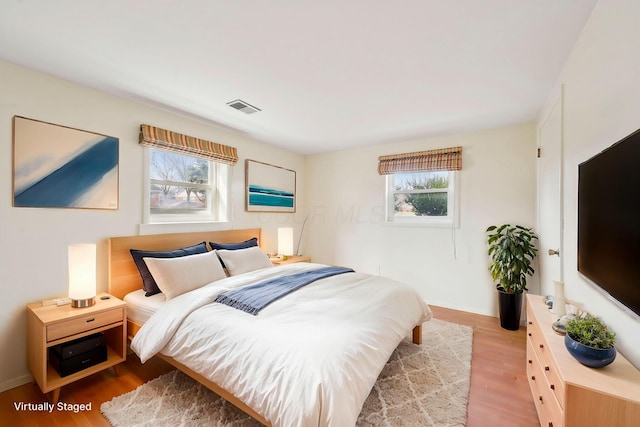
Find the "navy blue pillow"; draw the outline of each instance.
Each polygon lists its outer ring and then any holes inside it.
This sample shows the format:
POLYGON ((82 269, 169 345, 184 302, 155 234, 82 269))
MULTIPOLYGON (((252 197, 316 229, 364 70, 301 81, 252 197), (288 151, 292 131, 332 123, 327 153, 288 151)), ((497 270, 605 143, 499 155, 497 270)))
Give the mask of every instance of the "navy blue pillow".
MULTIPOLYGON (((257 237, 255 237, 245 241, 236 243, 223 243, 209 242, 210 247, 214 250, 232 250, 245 249, 251 247, 258 246, 258 241, 257 237)), ((222 259, 220 257, 219 259, 224 269, 226 267, 222 259)))
POLYGON ((146 292, 145 296, 150 296, 161 292, 151 274, 143 258, 147 257, 156 258, 173 258, 186 256, 195 254, 199 254, 209 252, 204 241, 196 245, 169 251, 151 251, 131 249, 130 252, 142 278, 143 284, 143 288, 146 292))
POLYGON ((254 237, 245 241, 236 243, 224 243, 208 242, 213 251, 219 249, 232 250, 244 249, 255 246, 258 246, 258 241, 257 237, 254 237))

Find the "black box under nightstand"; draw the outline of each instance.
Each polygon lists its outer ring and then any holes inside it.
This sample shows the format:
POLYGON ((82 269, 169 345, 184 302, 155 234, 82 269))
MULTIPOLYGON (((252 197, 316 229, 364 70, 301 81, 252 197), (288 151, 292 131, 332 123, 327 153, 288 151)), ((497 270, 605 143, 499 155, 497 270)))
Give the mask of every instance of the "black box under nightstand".
POLYGON ((54 346, 49 348, 49 362, 54 369, 58 372, 61 377, 64 377, 107 360, 107 349, 104 334, 99 333, 88 336, 54 346))

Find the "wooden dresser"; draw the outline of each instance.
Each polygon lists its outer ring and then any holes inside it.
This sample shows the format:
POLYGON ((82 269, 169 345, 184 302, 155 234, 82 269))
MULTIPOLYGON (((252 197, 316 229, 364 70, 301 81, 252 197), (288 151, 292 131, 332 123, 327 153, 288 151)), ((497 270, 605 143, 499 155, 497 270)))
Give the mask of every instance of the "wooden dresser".
POLYGON ((631 427, 640 425, 640 372, 619 353, 615 361, 605 368, 595 369, 583 366, 570 355, 564 346, 564 336, 556 334, 550 326, 558 318, 548 310, 542 296, 527 294, 527 376, 540 421, 541 427, 631 427))

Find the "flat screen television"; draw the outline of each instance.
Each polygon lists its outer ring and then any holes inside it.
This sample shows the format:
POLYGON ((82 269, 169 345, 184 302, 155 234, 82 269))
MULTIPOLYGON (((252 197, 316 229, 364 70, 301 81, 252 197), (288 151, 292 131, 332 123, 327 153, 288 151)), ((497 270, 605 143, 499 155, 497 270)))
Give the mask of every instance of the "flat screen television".
POLYGON ((640 316, 640 130, 639 130, 579 165, 578 204, 578 271, 627 309, 640 316))

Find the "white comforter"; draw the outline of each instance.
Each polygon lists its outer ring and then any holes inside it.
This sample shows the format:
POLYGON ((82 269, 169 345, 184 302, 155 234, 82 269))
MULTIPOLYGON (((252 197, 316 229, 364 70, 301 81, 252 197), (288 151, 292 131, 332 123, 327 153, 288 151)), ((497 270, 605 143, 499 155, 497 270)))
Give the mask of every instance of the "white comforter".
POLYGON ((392 352, 413 327, 431 318, 431 311, 420 296, 409 287, 382 277, 356 273, 342 274, 314 282, 269 305, 255 316, 213 301, 219 293, 281 274, 289 274, 324 266, 310 263, 298 263, 268 268, 221 280, 168 301, 144 325, 133 340, 131 346, 144 362, 159 352, 173 358, 227 390, 269 421, 274 426, 353 426, 378 376, 392 352))

